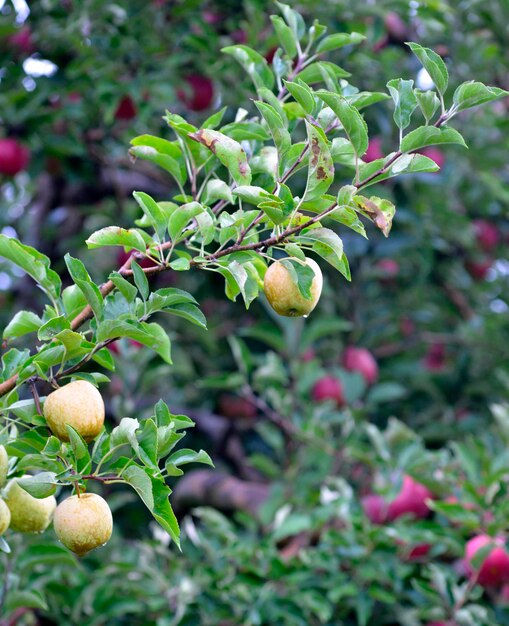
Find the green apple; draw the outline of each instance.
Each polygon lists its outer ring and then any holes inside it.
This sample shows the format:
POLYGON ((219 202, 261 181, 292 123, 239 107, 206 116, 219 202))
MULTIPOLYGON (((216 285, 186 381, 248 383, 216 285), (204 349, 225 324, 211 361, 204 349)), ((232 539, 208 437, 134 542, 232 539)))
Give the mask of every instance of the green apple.
POLYGON ((57 507, 54 518, 54 529, 59 540, 70 550, 80 556, 84 555, 95 548, 104 545, 111 537, 113 526, 112 514, 107 502, 99 495, 92 493, 86 493, 79 496, 75 495, 64 500, 57 507))
MULTIPOLYGON (((315 307, 320 297, 323 283, 323 278, 321 270, 318 264, 312 259, 306 258, 305 262, 313 271, 315 275, 312 281, 311 288, 311 298, 307 299, 301 293, 297 285, 292 278, 290 272, 280 260, 276 261, 270 265, 265 275, 264 282, 264 291, 269 303, 276 312, 280 315, 290 317, 307 316, 315 307)), ((292 257, 292 261, 302 263, 304 262, 292 257)))
POLYGON ((0 536, 4 534, 9 527, 11 520, 11 514, 9 509, 7 505, 4 500, 0 499, 0 536))
POLYGON ((43 410, 47 423, 53 434, 63 441, 69 441, 66 425, 70 425, 87 441, 93 440, 102 429, 104 423, 105 409, 101 394, 93 384, 83 380, 79 380, 70 383, 49 394, 45 400, 43 410))
POLYGON ((56 499, 52 496, 39 499, 32 496, 19 485, 15 478, 8 485, 4 495, 5 502, 9 508, 11 517, 10 526, 13 530, 30 533, 39 533, 44 531, 50 523, 56 507, 56 499))
POLYGON ((8 469, 8 456, 4 446, 0 444, 0 489, 6 484, 8 469))

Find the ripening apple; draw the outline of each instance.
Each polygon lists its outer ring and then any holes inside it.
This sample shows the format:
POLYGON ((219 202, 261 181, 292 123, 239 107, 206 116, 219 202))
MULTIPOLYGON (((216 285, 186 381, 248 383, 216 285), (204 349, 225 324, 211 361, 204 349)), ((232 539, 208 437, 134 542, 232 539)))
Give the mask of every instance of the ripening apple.
MULTIPOLYGON (((306 258, 305 263, 313 270, 314 274, 310 290, 311 294, 311 298, 305 298, 301 293, 290 272, 281 260, 276 261, 271 264, 266 272, 264 280, 264 291, 268 301, 271 306, 279 315, 290 317, 308 316, 315 307, 320 297, 323 283, 323 278, 321 270, 318 264, 312 259, 306 258)), ((298 263, 304 263, 296 258, 291 259, 298 263)))
POLYGON ((204 110, 210 107, 214 98, 214 85, 210 78, 199 74, 191 74, 184 78, 187 84, 187 88, 177 90, 177 97, 186 107, 192 111, 199 112, 204 110))
POLYGON ((499 242, 499 232, 496 226, 492 223, 483 219, 474 220, 473 224, 474 232, 477 242, 484 252, 490 253, 496 248, 499 242))
POLYGON ((257 409, 255 405, 247 399, 230 394, 221 394, 218 399, 217 409, 220 415, 230 418, 252 419, 257 416, 257 409))
POLYGON ((83 380, 77 380, 66 385, 49 394, 44 403, 43 412, 49 427, 54 435, 63 441, 69 441, 69 436, 66 428, 67 424, 71 426, 87 441, 93 440, 100 432, 104 424, 105 410, 101 394, 93 384, 83 380))
POLYGON ((106 501, 99 495, 92 493, 83 493, 85 494, 71 496, 60 503, 55 511, 54 522, 55 533, 60 541, 70 550, 79 556, 83 556, 90 551, 107 543, 112 534, 113 522, 111 511, 106 501))
POLYGON ((382 148, 382 137, 375 136, 369 140, 368 146, 366 151, 362 158, 364 162, 368 163, 385 157, 382 148))
POLYGON ((377 362, 369 350, 365 348, 359 348, 351 346, 346 348, 343 354, 343 365, 346 370, 360 373, 364 378, 367 384, 373 384, 377 381, 379 372, 377 362))
POLYGON ((364 496, 361 500, 361 505, 368 519, 374 524, 383 524, 387 522, 388 505, 383 496, 376 494, 371 494, 364 496))
POLYGON ((8 456, 4 446, 0 444, 0 489, 6 484, 8 469, 8 456))
POLYGON ((31 533, 40 533, 44 531, 50 523, 56 507, 56 499, 52 496, 38 499, 32 496, 19 485, 15 478, 9 484, 5 492, 4 499, 10 511, 11 518, 10 523, 10 528, 16 531, 31 533))
POLYGON ((27 26, 24 26, 17 32, 9 36, 8 41, 17 51, 26 55, 30 55, 34 50, 34 46, 31 29, 27 26))
POLYGON ((116 110, 114 114, 115 119, 124 121, 128 121, 134 119, 137 114, 137 108, 133 100, 129 95, 124 95, 120 100, 117 106, 116 110))
POLYGON ((430 345, 424 357, 423 362, 424 367, 429 371, 434 372, 439 372, 443 370, 446 364, 446 355, 445 346, 441 343, 437 342, 430 345))
POLYGON ((465 267, 468 272, 473 279, 477 281, 481 281, 485 280, 487 276, 489 271, 493 264, 493 259, 487 257, 479 260, 470 260, 465 262, 465 267))
POLYGON ((10 510, 4 500, 0 498, 0 536, 4 534, 9 527, 11 520, 11 515, 10 510))
POLYGON ((345 405, 345 399, 343 386, 340 380, 333 376, 327 375, 317 380, 313 387, 311 392, 312 398, 315 402, 322 402, 330 400, 334 401, 339 408, 345 405))
POLYGON ((407 561, 419 561, 426 557, 431 549, 433 545, 424 543, 422 544, 418 544, 411 548, 411 549, 405 556, 407 561))
POLYGON ((30 154, 27 148, 15 139, 13 138, 4 138, 0 140, 0 173, 9 176, 14 176, 26 169, 30 160, 30 154))
POLYGON ((478 584, 484 587, 497 587, 509 582, 509 555, 505 548, 505 540, 501 537, 491 537, 485 534, 480 534, 469 540, 465 547, 465 559, 468 566, 471 577, 476 576, 478 584), (489 551, 478 570, 474 569, 472 562, 475 554, 481 549, 489 545, 493 544, 493 549, 489 551))
POLYGON ((425 518, 429 515, 429 509, 425 501, 433 497, 428 488, 414 480, 411 476, 404 475, 402 487, 397 497, 388 504, 387 517, 389 521, 393 521, 404 515, 410 515, 416 519, 425 518))

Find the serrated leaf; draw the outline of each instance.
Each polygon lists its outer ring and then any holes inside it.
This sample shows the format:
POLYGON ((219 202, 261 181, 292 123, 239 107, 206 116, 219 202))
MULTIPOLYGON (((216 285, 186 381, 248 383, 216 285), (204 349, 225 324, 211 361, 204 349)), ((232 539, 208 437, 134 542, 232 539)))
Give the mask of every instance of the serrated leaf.
POLYGON ((368 145, 368 136, 367 125, 359 111, 342 96, 331 92, 321 90, 317 92, 317 96, 325 102, 334 112, 343 126, 348 138, 355 150, 359 158, 366 152, 368 145))
POLYGON ((35 331, 42 325, 42 320, 34 313, 30 311, 18 311, 5 328, 3 332, 3 339, 14 339, 35 331))
POLYGON ((495 87, 489 87, 480 82, 472 81, 467 81, 458 86, 453 95, 453 103, 457 111, 468 109, 509 95, 508 91, 495 87))
POLYGON ((256 88, 265 87, 272 90, 274 83, 274 76, 265 58, 248 46, 242 45, 235 45, 222 48, 222 52, 231 56, 238 61, 252 80, 256 88))
POLYGON ((291 144, 291 137, 286 127, 285 122, 278 111, 271 105, 261 101, 255 100, 254 103, 267 124, 270 132, 272 136, 280 157, 287 151, 291 144))
POLYGON ((354 196, 354 201, 359 211, 373 222, 382 232, 388 238, 392 225, 393 218, 396 210, 394 204, 388 200, 373 196, 368 199, 360 195, 354 196))
POLYGON ((438 128, 431 126, 421 126, 404 136, 400 147, 402 152, 410 152, 426 146, 443 144, 454 143, 467 147, 463 138, 459 132, 454 129, 445 126, 438 128))
POLYGON ((45 472, 41 472, 32 476, 29 476, 18 479, 18 484, 27 492, 35 498, 45 498, 53 495, 56 491, 56 487, 57 483, 54 472, 47 471, 45 472))
POLYGON ((327 192, 334 179, 334 166, 326 136, 322 129, 311 124, 305 121, 307 131, 310 154, 308 169, 308 174, 306 188, 303 198, 304 201, 309 201, 321 196, 327 192))
POLYGON ((410 123, 412 115, 418 104, 413 86, 414 80, 404 80, 399 78, 391 80, 387 84, 388 89, 395 105, 394 120, 399 129, 405 129, 410 123))
POLYGON ((319 42, 316 51, 318 54, 326 52, 346 46, 346 45, 357 44, 366 39, 365 36, 357 32, 353 32, 351 33, 338 33, 327 36, 319 42))
POLYGON ((103 310, 104 304, 103 297, 97 285, 93 283, 83 263, 78 259, 72 257, 67 253, 64 258, 69 273, 74 282, 83 294, 88 303, 92 309, 96 318, 101 320, 103 316, 103 310))

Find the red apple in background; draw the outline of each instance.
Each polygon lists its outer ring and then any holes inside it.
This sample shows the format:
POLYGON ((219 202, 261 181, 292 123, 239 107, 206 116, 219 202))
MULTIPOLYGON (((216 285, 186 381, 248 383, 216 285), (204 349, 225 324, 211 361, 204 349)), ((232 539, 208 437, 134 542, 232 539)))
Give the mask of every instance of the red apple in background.
POLYGON ((118 104, 114 115, 115 119, 124 121, 128 121, 134 119, 137 114, 137 108, 133 100, 129 95, 124 95, 120 100, 118 104))
POLYGON ((257 407, 250 401, 248 399, 230 394, 223 394, 219 396, 217 403, 217 409, 219 414, 229 418, 235 418, 252 419, 256 417, 257 413, 257 407))
POLYGON ((30 55, 35 50, 31 30, 28 26, 24 26, 17 32, 8 37, 8 41, 17 51, 22 53, 26 55, 30 55))
POLYGON ((408 317, 403 317, 400 321, 400 330, 403 336, 407 337, 412 335, 416 329, 415 325, 412 319, 408 317))
POLYGON ((387 520, 388 505, 382 495, 375 494, 369 494, 361 499, 361 505, 368 519, 374 524, 384 524, 387 520))
POLYGON ((445 157, 442 151, 435 147, 431 146, 418 151, 422 155, 427 157, 432 160, 441 168, 442 168, 445 163, 445 157))
POLYGON ((405 556, 407 561, 418 561, 422 559, 427 556, 432 547, 432 544, 418 544, 412 548, 405 556))
POLYGON ((501 537, 494 538, 484 534, 480 534, 468 541, 465 547, 465 559, 469 567, 470 577, 477 575, 477 583, 485 587, 496 587, 504 584, 509 583, 509 555, 505 548, 505 540, 501 537), (493 547, 489 552, 480 566, 478 570, 474 569, 472 562, 475 554, 481 549, 493 543, 493 547))
POLYGON ((230 36, 233 41, 237 44, 246 44, 248 40, 248 37, 246 31, 242 29, 238 29, 230 33, 230 36))
POLYGON ((214 87, 212 82, 208 77, 197 74, 192 74, 184 78, 188 86, 187 90, 179 89, 177 92, 178 99, 187 106, 190 110, 198 112, 206 109, 210 107, 214 98, 214 87))
POLYGON ((446 362, 446 355, 445 348, 444 344, 436 342, 430 345, 425 356, 424 355, 423 363, 424 367, 429 371, 437 372, 443 370, 445 366, 446 362))
POLYGON ((414 480, 411 476, 405 475, 403 478, 403 482, 401 490, 394 500, 389 503, 387 517, 389 521, 393 521, 404 515, 408 514, 418 519, 427 517, 429 513, 429 509, 425 501, 433 497, 428 488, 414 480))
POLYGON ((312 389, 311 395, 315 402, 321 402, 329 400, 335 401, 338 407, 344 406, 345 402, 343 387, 340 380, 333 376, 328 375, 317 380, 312 389))
POLYGON ((408 38, 408 28, 406 24, 400 16, 395 11, 391 11, 386 14, 384 21, 385 27, 389 36, 395 40, 402 42, 405 42, 408 38))
POLYGON ((382 141, 381 137, 373 137, 369 142, 366 152, 362 158, 364 162, 368 163, 374 161, 378 159, 383 158, 382 141))
POLYGON ((483 219, 479 219, 473 221, 473 226, 476 239, 480 247, 486 252, 492 252, 497 247, 499 240, 499 233, 497 227, 493 224, 483 219))
POLYGON ((313 360, 316 356, 316 354, 312 347, 307 349, 301 355, 301 361, 305 362, 309 362, 313 360))
POLYGON ((398 262, 393 259, 387 258, 382 258, 376 263, 375 267, 376 271, 380 278, 380 281, 382 284, 391 285, 398 276, 400 271, 400 267, 398 262))
POLYGON ((465 268, 470 275, 474 280, 479 281, 485 280, 489 271, 493 264, 493 259, 489 258, 486 258, 478 260, 470 260, 465 262, 465 268))
POLYGON ((351 346, 345 349, 343 356, 343 366, 349 371, 360 373, 368 384, 373 384, 377 381, 379 371, 377 362, 369 350, 365 348, 358 348, 351 346))
POLYGON ((0 139, 0 174, 4 174, 8 176, 14 176, 27 168, 30 158, 30 154, 27 148, 15 139, 13 138, 0 139))
POLYGON ((272 64, 275 54, 278 49, 278 47, 276 46, 274 46, 265 54, 265 58, 269 64, 272 64))

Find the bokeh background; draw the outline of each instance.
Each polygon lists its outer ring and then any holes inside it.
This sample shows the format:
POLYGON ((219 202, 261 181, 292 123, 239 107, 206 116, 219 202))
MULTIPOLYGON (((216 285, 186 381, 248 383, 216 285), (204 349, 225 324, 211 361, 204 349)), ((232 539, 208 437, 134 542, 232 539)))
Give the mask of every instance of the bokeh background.
MULTIPOLYGON (((175 319, 163 320, 174 345, 172 368, 148 350, 124 339, 114 346, 117 367, 106 390, 108 428, 125 416, 144 418, 159 397, 197 422, 185 445, 209 451, 217 469, 189 471, 175 486, 172 502, 184 528, 182 554, 175 550, 131 493, 111 485, 108 494, 117 525, 112 543, 81 561, 51 552, 52 537, 19 540, 14 567, 3 575, 18 577, 25 591, 4 607, 3 624, 289 625, 390 624, 509 624, 505 589, 473 589, 465 602, 459 600, 465 573, 461 560, 466 540, 480 528, 495 534, 507 529, 509 334, 508 313, 509 99, 460 114, 454 122, 469 144, 428 149, 426 154, 442 167, 439 173, 415 175, 378 185, 374 192, 395 202, 398 213, 389 239, 368 228, 369 239, 341 232, 352 272, 352 283, 326 271, 323 299, 308 321, 277 318, 262 299, 246 308, 225 298, 223 281, 204 272, 169 273, 156 278, 160 284, 181 287, 195 295, 208 319, 208 333, 175 319), (455 498, 455 504, 421 521, 405 518, 391 525, 373 525, 362 510, 361 498, 377 489, 389 499, 400 489, 402 473, 421 479, 440 499, 455 498), (366 376, 344 361, 347 347, 365 348, 376 362, 366 376), (346 402, 326 401, 315 385, 325 377, 341 383, 346 402), (281 426, 281 419, 292 422, 291 432, 281 426)), ((127 152, 131 138, 144 133, 171 136, 162 118, 166 108, 199 125, 221 106, 229 107, 224 120, 233 120, 239 107, 252 110, 253 85, 222 47, 238 43, 250 45, 271 61, 278 44, 269 17, 278 7, 267 1, 62 0, 0 1, 0 230, 44 252, 68 284, 63 257, 66 251, 84 260, 98 283, 122 262, 122 253, 86 250, 85 235, 112 223, 128 227, 139 214, 131 192, 142 189, 161 201, 179 193, 169 177, 148 163, 132 162, 127 152)), ((471 78, 509 90, 509 4, 498 0, 292 2, 310 24, 316 17, 332 32, 358 31, 367 37, 359 47, 340 49, 330 57, 350 72, 359 89, 381 91, 392 77, 413 78, 420 89, 430 88, 430 78, 403 42, 416 41, 437 51, 447 62, 453 86, 471 78)), ((0 327, 20 308, 37 310, 41 301, 30 280, 0 258, 0 327)), ((397 144, 390 106, 382 102, 366 110, 372 159, 392 151, 397 144)))

